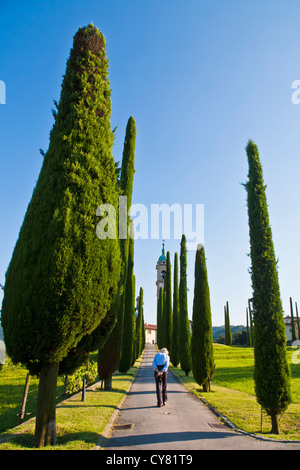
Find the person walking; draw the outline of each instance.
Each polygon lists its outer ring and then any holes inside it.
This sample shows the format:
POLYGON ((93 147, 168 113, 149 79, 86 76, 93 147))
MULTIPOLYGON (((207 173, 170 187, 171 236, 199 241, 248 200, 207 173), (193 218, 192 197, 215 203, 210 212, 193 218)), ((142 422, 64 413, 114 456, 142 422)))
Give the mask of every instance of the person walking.
POLYGON ((155 356, 152 363, 156 384, 157 406, 160 407, 165 405, 167 400, 167 385, 168 371, 170 359, 168 350, 166 348, 162 348, 155 356))

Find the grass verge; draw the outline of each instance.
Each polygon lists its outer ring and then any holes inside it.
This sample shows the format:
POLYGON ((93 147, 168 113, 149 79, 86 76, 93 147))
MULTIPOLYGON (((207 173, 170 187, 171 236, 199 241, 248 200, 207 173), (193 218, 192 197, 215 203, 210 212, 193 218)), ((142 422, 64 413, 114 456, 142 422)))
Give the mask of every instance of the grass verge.
MULTIPOLYGON (((113 391, 101 391, 99 383, 89 388, 86 392, 86 398, 85 402, 81 402, 81 392, 62 402, 57 406, 56 415, 57 445, 44 448, 46 450, 91 450, 97 446, 103 435, 104 430, 126 393, 140 365, 142 358, 139 358, 131 369, 125 374, 116 373, 113 377, 113 391)), ((35 419, 32 419, 0 435, 0 450, 34 450, 34 441, 35 419)))
POLYGON ((203 400, 214 408, 217 412, 226 417, 236 426, 244 431, 254 434, 274 439, 293 440, 300 440, 300 364, 293 364, 291 358, 294 349, 288 348, 287 352, 291 370, 292 378, 291 382, 293 402, 279 420, 280 435, 276 435, 270 434, 271 424, 270 418, 264 411, 262 419, 262 430, 261 427, 261 407, 256 401, 253 376, 254 361, 253 348, 247 348, 231 347, 222 345, 214 344, 214 352, 216 367, 212 384, 212 391, 207 393, 203 392, 202 388, 196 383, 191 373, 186 377, 180 367, 172 367, 172 370, 189 389, 199 398, 203 400))

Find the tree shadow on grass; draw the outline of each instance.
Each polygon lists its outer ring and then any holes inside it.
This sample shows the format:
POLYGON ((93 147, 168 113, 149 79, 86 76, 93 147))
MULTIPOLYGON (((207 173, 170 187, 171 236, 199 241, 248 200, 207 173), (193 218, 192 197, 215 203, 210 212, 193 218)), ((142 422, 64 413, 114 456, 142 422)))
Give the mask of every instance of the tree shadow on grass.
POLYGON ((11 443, 13 443, 13 445, 16 450, 21 449, 29 449, 34 448, 34 434, 28 431, 27 431, 22 432, 10 433, 5 433, 1 434, 0 439, 0 451, 4 449, 5 451, 5 444, 9 444, 11 450, 11 443))
POLYGON ((0 451, 2 446, 3 450, 5 450, 5 444, 10 444, 10 450, 65 450, 66 447, 76 450, 81 445, 75 444, 81 442, 86 449, 86 444, 90 444, 91 448, 96 447, 98 443, 101 439, 102 435, 94 432, 88 431, 84 431, 67 434, 59 434, 59 428, 57 431, 57 441, 55 446, 48 446, 40 449, 36 449, 34 445, 34 432, 30 432, 26 431, 22 433, 10 434, 2 434, 0 442, 0 451))

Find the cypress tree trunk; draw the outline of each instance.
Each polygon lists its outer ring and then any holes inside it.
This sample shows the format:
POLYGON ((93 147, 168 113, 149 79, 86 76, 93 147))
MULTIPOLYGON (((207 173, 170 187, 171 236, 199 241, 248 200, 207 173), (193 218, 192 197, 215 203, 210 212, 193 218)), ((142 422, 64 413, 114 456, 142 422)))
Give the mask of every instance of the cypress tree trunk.
POLYGON ((112 375, 111 375, 104 377, 104 391, 111 391, 112 389, 112 375))
POLYGON ((270 433, 273 434, 279 434, 279 430, 278 417, 276 412, 274 411, 270 413, 271 421, 271 429, 270 433))
POLYGON ((57 381, 59 363, 48 363, 43 365, 40 373, 36 420, 35 437, 35 446, 37 448, 56 444, 56 403, 57 381))
POLYGON ((285 329, 276 262, 271 230, 269 220, 263 175, 257 147, 253 142, 249 141, 246 148, 249 166, 248 181, 245 186, 247 191, 248 213, 249 221, 251 265, 251 274, 253 293, 253 309, 255 330, 254 351, 255 362, 254 375, 257 400, 271 417, 272 423, 272 433, 279 434, 277 416, 285 410, 291 401, 290 378, 290 372, 286 355, 286 346, 285 329))
POLYGON ((179 360, 179 301, 178 278, 178 253, 175 253, 174 260, 174 277, 173 300, 173 320, 172 343, 171 355, 170 359, 174 367, 177 367, 179 360))
MULTIPOLYGON (((99 380, 104 380, 105 390, 112 390, 112 378, 113 374, 117 371, 117 361, 114 355, 114 351, 112 347, 112 342, 106 341, 102 348, 99 349, 98 354, 98 358, 97 363, 99 380)), ((116 330, 115 328, 111 334, 109 338, 115 338, 116 330)))
POLYGON ((203 391, 208 393, 211 389, 210 384, 215 369, 213 351, 213 339, 211 314, 210 297, 204 249, 202 245, 199 245, 196 252, 195 267, 195 282, 194 289, 193 312, 193 332, 191 340, 192 362, 192 370, 194 378, 198 384, 203 386, 203 391))
POLYGON ((190 325, 188 315, 187 292, 187 262, 186 243, 186 239, 185 235, 182 235, 180 257, 180 272, 179 295, 179 323, 180 327, 179 334, 180 356, 180 362, 181 368, 185 373, 187 377, 192 368, 191 349, 191 338, 190 325))

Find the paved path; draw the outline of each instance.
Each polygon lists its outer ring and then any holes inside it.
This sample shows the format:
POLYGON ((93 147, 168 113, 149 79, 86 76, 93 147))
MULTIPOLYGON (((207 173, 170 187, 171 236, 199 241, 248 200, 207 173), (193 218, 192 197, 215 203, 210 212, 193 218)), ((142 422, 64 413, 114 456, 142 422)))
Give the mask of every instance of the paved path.
POLYGON ((160 408, 156 406, 155 384, 152 367, 152 361, 156 351, 155 346, 147 344, 145 350, 142 363, 135 380, 102 446, 104 449, 111 450, 226 450, 300 450, 300 443, 286 443, 270 441, 254 438, 242 433, 235 431, 223 424, 205 405, 183 386, 173 374, 169 372, 168 383, 168 405, 160 408), (131 425, 126 429, 117 429, 117 425, 131 425))

